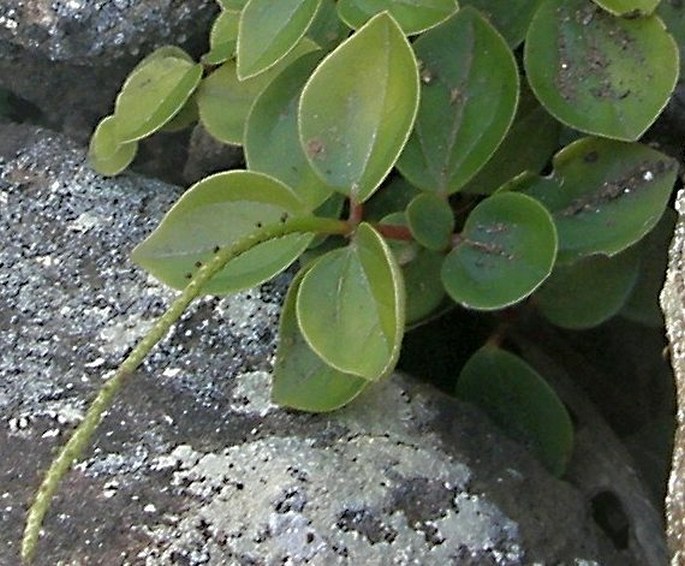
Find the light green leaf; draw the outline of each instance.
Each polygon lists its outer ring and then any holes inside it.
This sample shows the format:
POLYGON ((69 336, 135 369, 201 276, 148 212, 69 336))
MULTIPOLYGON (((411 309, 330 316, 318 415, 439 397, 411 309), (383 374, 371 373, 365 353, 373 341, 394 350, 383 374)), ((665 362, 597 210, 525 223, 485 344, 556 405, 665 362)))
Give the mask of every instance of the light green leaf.
POLYGON ((173 117, 185 104, 199 83, 202 73, 202 66, 174 56, 152 57, 131 74, 124 84, 116 100, 114 116, 114 127, 117 137, 122 143, 141 139, 158 130, 173 117))
POLYGON ((556 231, 550 213, 535 200, 518 193, 504 192, 489 197, 476 206, 468 217, 461 235, 462 241, 446 257, 442 271, 442 280, 446 290, 453 300, 469 308, 483 310, 501 309, 521 300, 533 292, 549 275, 554 264, 557 247, 556 231))
POLYGON ((553 183, 535 184, 524 192, 539 200, 552 212, 559 235, 559 262, 571 262, 588 255, 596 254, 613 255, 627 248, 639 240, 654 227, 662 215, 672 191, 677 173, 677 163, 667 156, 645 145, 595 138, 584 138, 566 147, 555 156, 553 183))
POLYGON ((114 122, 112 116, 108 116, 101 121, 94 132, 90 142, 88 157, 91 165, 95 171, 102 175, 108 176, 112 176, 116 175, 125 169, 133 160, 136 154, 138 146, 138 142, 132 142, 120 143, 116 135, 114 122))
POLYGON ((582 329, 594 327, 614 316, 622 307, 636 282, 640 265, 639 248, 635 246, 611 258, 604 256, 589 256, 569 265, 558 265, 536 294, 534 298, 540 310, 548 320, 561 327, 573 329, 582 329))
POLYGON ((217 65, 222 63, 229 59, 233 58, 235 54, 239 28, 240 12, 231 10, 223 10, 217 17, 212 26, 210 33, 210 51, 203 56, 202 60, 205 65, 217 65))
POLYGON ((413 199, 407 208, 407 217, 408 225, 413 236, 421 245, 431 250, 437 251, 444 250, 448 247, 455 224, 453 212, 447 200, 432 194, 424 193, 413 199))
POLYGON ((293 61, 303 55, 316 49, 315 45, 305 38, 282 60, 274 67, 259 75, 242 81, 238 79, 235 61, 227 61, 203 80, 198 90, 197 97, 200 119, 207 131, 215 138, 221 142, 238 145, 242 145, 246 120, 252 106, 259 95, 274 78, 293 61))
POLYGON ((279 340, 274 368, 272 395, 272 401, 281 406, 305 411, 318 412, 332 411, 345 405, 355 398, 370 382, 363 378, 341 372, 326 364, 310 347, 299 330, 296 312, 296 300, 302 278, 305 272, 301 271, 291 284, 285 299, 280 318, 279 333, 279 340))
POLYGON ((371 18, 377 14, 386 11, 397 21, 404 33, 409 35, 419 33, 439 24, 448 18, 458 10, 457 0, 338 0, 338 11, 341 19, 354 30, 361 27, 371 18))
POLYGON ((313 209, 328 199, 333 190, 323 182, 313 170, 299 142, 297 120, 297 107, 301 91, 312 70, 321 59, 322 53, 316 52, 305 55, 293 63, 269 84, 255 102, 246 122, 244 146, 246 160, 251 170, 261 171, 275 177, 289 186, 313 209))
POLYGON ((592 0, 598 5, 605 10, 617 16, 624 16, 635 17, 648 15, 652 13, 661 0, 592 0))
POLYGON ((445 195, 459 190, 488 160, 502 141, 514 118, 518 97, 519 82, 517 66, 512 53, 502 37, 472 8, 464 8, 446 22, 422 35, 414 44, 417 57, 421 63, 421 100, 415 128, 398 162, 398 167, 403 175, 421 189, 445 195))
MULTIPOLYGON (((133 250, 132 260, 169 286, 179 289, 185 288, 191 275, 220 248, 234 243, 266 225, 281 221, 289 215, 306 215, 306 207, 290 189, 278 181, 263 174, 237 170, 213 175, 202 180, 183 194, 151 235, 133 250)), ((312 239, 311 235, 294 234, 259 244, 231 261, 202 288, 205 294, 224 294, 256 285, 271 278, 292 263, 304 250, 312 239)))
POLYGON ((237 55, 237 74, 241 81, 259 74, 273 66, 292 50, 304 35, 311 24, 322 0, 280 0, 276 3, 272 0, 249 0, 241 14, 238 38, 237 55))
POLYGON ((667 103, 676 83, 679 66, 677 45, 656 16, 630 19, 616 17, 606 13, 589 0, 545 0, 533 19, 527 35, 524 58, 527 77, 535 94, 550 113, 563 123, 581 131, 626 141, 637 140, 654 121, 667 103))
POLYGON ((457 396, 480 407, 503 429, 527 444, 552 474, 559 476, 564 473, 573 449, 573 426, 567 410, 554 391, 537 372, 517 356, 492 346, 486 346, 476 352, 462 369, 456 389, 457 396))
POLYGON ((349 246, 330 252, 316 260, 303 279, 297 298, 297 314, 301 331, 311 348, 327 363, 342 372, 352 374, 370 380, 376 380, 388 374, 394 368, 399 352, 404 329, 405 292, 400 270, 391 251, 383 239, 370 225, 362 222, 349 246))
POLYGON ((384 13, 373 18, 360 30, 330 53, 314 72, 305 87, 300 100, 299 113, 299 128, 301 144, 314 170, 329 185, 358 202, 363 202, 374 192, 394 164, 412 128, 418 104, 418 69, 412 50, 398 26, 390 16, 384 13))

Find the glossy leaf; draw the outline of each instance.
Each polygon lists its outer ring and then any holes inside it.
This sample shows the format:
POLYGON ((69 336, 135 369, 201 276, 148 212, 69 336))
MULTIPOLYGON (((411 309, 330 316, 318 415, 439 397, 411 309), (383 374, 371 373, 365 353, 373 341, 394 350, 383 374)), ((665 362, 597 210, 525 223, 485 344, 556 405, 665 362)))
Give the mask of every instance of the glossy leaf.
POLYGON ((554 184, 532 186, 526 193, 540 200, 553 214, 559 235, 559 261, 570 262, 591 254, 614 255, 638 241, 656 225, 668 202, 677 174, 677 164, 673 159, 645 145, 595 138, 584 138, 568 146, 558 153, 554 160, 554 184))
MULTIPOLYGON (((175 204, 152 234, 133 251, 132 259, 167 285, 178 289, 185 288, 191 275, 215 253, 217 248, 229 245, 254 232, 262 226, 281 221, 284 215, 301 215, 306 213, 306 207, 289 188, 271 177, 259 173, 244 171, 230 171, 209 176, 191 187, 175 204)), ((260 244, 231 261, 202 288, 205 294, 223 294, 250 287, 269 279, 283 270, 295 260, 311 241, 312 235, 294 234, 260 244)))
POLYGON ((302 88, 321 57, 318 52, 305 55, 292 64, 270 83, 255 102, 247 120, 245 132, 245 156, 250 169, 264 172, 273 176, 289 186, 313 209, 323 203, 332 193, 333 189, 325 184, 313 170, 299 142, 297 119, 297 106, 302 88))
POLYGON ((338 0, 338 11, 341 19, 354 30, 361 27, 371 18, 377 14, 386 11, 393 16, 402 29, 404 33, 409 35, 419 33, 435 26, 444 21, 457 11, 458 5, 456 0, 338 0))
POLYGON ((622 307, 636 282, 640 265, 640 255, 638 247, 633 247, 613 257, 599 256, 589 256, 569 265, 559 265, 535 295, 536 303, 545 317, 558 326, 573 329, 584 329, 596 326, 614 316, 622 307))
POLYGON ((272 0, 249 0, 241 14, 237 50, 237 73, 240 80, 244 80, 260 73, 273 66, 292 50, 304 35, 311 24, 322 0, 280 0, 276 3, 272 0))
POLYGON ((489 159, 503 139, 513 120, 517 104, 519 83, 518 72, 514 57, 504 40, 476 10, 467 7, 462 9, 451 19, 421 36, 414 44, 417 57, 421 62, 421 100, 415 128, 398 162, 398 167, 404 176, 421 189, 442 194, 451 194, 461 188, 489 159))
POLYGON ((524 88, 521 94, 516 117, 510 129, 501 144, 485 165, 461 190, 466 193, 491 194, 511 179, 525 171, 537 173, 543 169, 559 146, 560 124, 542 107, 528 90, 524 88))
POLYGON ((199 83, 202 73, 202 66, 177 57, 153 57, 130 75, 124 84, 116 100, 114 117, 116 136, 121 142, 135 141, 145 137, 158 130, 174 116, 184 105, 199 83))
POLYGON ((525 43, 525 64, 527 76, 533 91, 550 113, 562 122, 578 130, 616 139, 630 141, 638 139, 653 122, 667 103, 676 83, 678 75, 678 49, 673 39, 665 30, 661 21, 655 17, 627 19, 615 17, 603 11, 589 0, 545 0, 533 19, 525 43))
POLYGON ((276 66, 258 76, 242 81, 238 79, 235 61, 227 61, 203 80, 198 90, 197 97, 200 119, 207 131, 215 138, 221 142, 238 145, 242 145, 246 120, 252 106, 259 95, 276 76, 293 61, 316 48, 313 43, 305 39, 276 66))
POLYGON ((235 56, 239 28, 240 12, 232 10, 223 10, 217 17, 212 26, 210 33, 210 51, 202 57, 203 63, 207 65, 218 65, 235 56))
POLYGON ((598 5, 605 10, 615 15, 620 16, 638 17, 651 14, 659 4, 660 0, 592 0, 598 5))
POLYGON ((300 272, 290 286, 280 315, 279 338, 273 375, 272 401, 281 406, 305 411, 318 412, 332 411, 345 405, 357 396, 370 382, 363 378, 341 372, 326 364, 311 348, 300 332, 296 312, 296 299, 304 272, 300 272))
POLYGON ((359 202, 363 202, 375 191, 394 164, 409 134, 415 118, 418 102, 418 74, 416 61, 410 46, 398 26, 390 16, 384 13, 377 16, 325 58, 308 81, 301 96, 299 110, 299 128, 301 144, 315 171, 330 186, 359 202))
POLYGON ((559 476, 564 473, 573 449, 573 426, 567 410, 555 392, 539 374, 520 358, 510 353, 492 346, 485 346, 474 354, 461 371, 456 390, 456 395, 480 407, 503 429, 526 443, 552 474, 559 476))
POLYGON ((407 218, 409 227, 413 236, 422 246, 435 251, 445 250, 449 244, 455 223, 453 213, 448 201, 431 194, 421 194, 411 201, 407 209, 407 218))
POLYGON ((471 5, 480 11, 495 27, 502 35, 512 49, 517 47, 524 39, 530 23, 535 12, 544 0, 509 0, 504 3, 500 0, 463 0, 461 5, 471 5))
POLYGON ((327 363, 340 371, 374 381, 388 374, 396 363, 404 330, 404 317, 405 295, 400 270, 391 251, 383 239, 370 225, 362 223, 358 228, 352 241, 346 248, 335 250, 318 259, 311 267, 302 281, 297 300, 297 314, 301 331, 311 348, 327 363))
POLYGON ((557 237, 553 221, 546 209, 533 199, 518 193, 506 192, 491 196, 476 206, 468 217, 461 235, 462 241, 446 257, 442 271, 442 280, 446 290, 453 300, 469 308, 484 310, 500 309, 517 302, 529 295, 548 277, 554 264, 557 246, 557 237))
POLYGON ((137 142, 132 142, 120 143, 116 134, 114 121, 112 116, 108 116, 102 120, 95 130, 90 142, 88 157, 91 165, 95 171, 102 175, 108 176, 112 176, 116 175, 125 169, 133 160, 136 154, 138 146, 137 142))
POLYGON ((640 243, 641 263, 637 281, 628 299, 620 312, 621 316, 633 321, 653 327, 664 327, 664 322, 663 314, 659 304, 659 296, 664 285, 668 261, 668 252, 670 243, 673 236, 678 214, 672 209, 668 207, 657 225, 640 243))

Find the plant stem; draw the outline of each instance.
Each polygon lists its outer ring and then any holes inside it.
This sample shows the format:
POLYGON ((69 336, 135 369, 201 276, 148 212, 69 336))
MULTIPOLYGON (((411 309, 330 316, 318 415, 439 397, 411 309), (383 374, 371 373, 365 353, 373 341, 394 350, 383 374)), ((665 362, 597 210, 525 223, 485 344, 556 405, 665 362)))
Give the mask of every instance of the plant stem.
POLYGON ((155 345, 163 338, 189 305, 200 293, 203 286, 231 260, 263 242, 295 233, 344 234, 349 233, 350 225, 346 222, 328 218, 302 217, 275 224, 270 224, 229 246, 218 250, 211 260, 199 269, 185 288, 121 364, 114 375, 100 390, 88 409, 85 416, 49 467, 28 511, 21 549, 22 560, 26 563, 30 562, 35 551, 44 517, 61 480, 84 450, 100 422, 104 412, 110 407, 116 394, 128 378, 144 360, 155 345))

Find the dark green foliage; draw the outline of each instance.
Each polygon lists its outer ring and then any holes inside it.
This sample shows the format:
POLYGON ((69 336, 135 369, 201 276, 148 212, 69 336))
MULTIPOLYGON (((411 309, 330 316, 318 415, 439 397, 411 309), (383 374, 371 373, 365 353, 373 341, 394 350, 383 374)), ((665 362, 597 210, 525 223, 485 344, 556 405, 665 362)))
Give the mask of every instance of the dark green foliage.
MULTIPOLYGON (((134 251, 134 260, 169 285, 180 289, 221 248, 295 218, 305 227, 259 244, 228 262, 201 290, 206 293, 226 293, 267 280, 307 252, 302 272, 295 278, 283 308, 272 396, 279 404, 309 411, 330 411, 354 399, 368 383, 388 375, 396 364, 405 328, 429 319, 447 307, 499 312, 528 301, 556 325, 587 329, 619 313, 647 323, 659 323, 656 295, 661 278, 645 273, 661 272, 671 216, 661 223, 677 174, 677 162, 638 140, 668 102, 679 73, 678 47, 667 28, 682 36, 682 12, 653 0, 557 0, 400 2, 395 0, 224 0, 210 36, 211 49, 198 65, 178 48, 163 47, 141 62, 121 90, 113 116, 105 118, 92 137, 92 165, 103 174, 117 174, 133 160, 138 140, 158 130, 184 128, 199 120, 217 140, 244 146, 248 170, 222 173, 201 181, 186 193, 151 236, 134 251), (522 58, 511 51, 523 43, 522 58), (337 223, 315 224, 323 216, 337 223), (346 237, 324 241, 332 232, 346 237)), ((572 427, 563 405, 541 376, 514 355, 487 345, 464 366, 457 393, 484 406, 497 422, 523 436, 550 470, 561 474, 571 451, 572 427)))

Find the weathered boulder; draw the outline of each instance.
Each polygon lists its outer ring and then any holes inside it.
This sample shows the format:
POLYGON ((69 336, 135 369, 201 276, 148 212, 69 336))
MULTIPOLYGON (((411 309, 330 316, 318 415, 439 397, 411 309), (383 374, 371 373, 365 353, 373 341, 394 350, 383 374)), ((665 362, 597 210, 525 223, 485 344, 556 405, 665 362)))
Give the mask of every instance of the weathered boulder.
POLYGON ((679 191, 676 206, 680 216, 669 252, 669 265, 661 299, 670 345, 671 362, 675 373, 677 396, 677 426, 674 443, 672 466, 666 501, 666 513, 669 542, 673 554, 671 563, 675 566, 685 565, 685 218, 685 192, 679 191))
POLYGON ((86 139, 99 119, 111 111, 116 93, 133 66, 143 55, 164 44, 181 45, 197 56, 205 50, 210 22, 219 9, 215 0, 4 0, 0 4, 0 86, 34 105, 48 124, 82 140, 86 139))
MULTIPOLYGON (((613 468, 629 469, 620 455, 598 468, 596 450, 614 454, 616 441, 606 433, 600 446, 583 440, 572 468, 588 489, 551 477, 522 447, 506 438, 477 410, 400 374, 381 384, 345 409, 330 415, 308 415, 279 409, 269 402, 269 380, 279 308, 288 275, 270 284, 226 298, 199 300, 128 384, 102 424, 93 446, 65 480, 46 522, 37 560, 39 564, 508 564, 658 564, 660 539, 647 508, 644 519, 625 506, 630 530, 637 532, 623 548, 615 546, 593 520, 589 501, 596 486, 614 483, 613 468)), ((0 124, 0 404, 5 424, 0 430, 0 564, 16 564, 24 514, 40 475, 107 375, 168 302, 171 294, 128 262, 128 254, 181 192, 178 188, 130 174, 106 181, 89 170, 82 150, 58 134, 0 124)))

